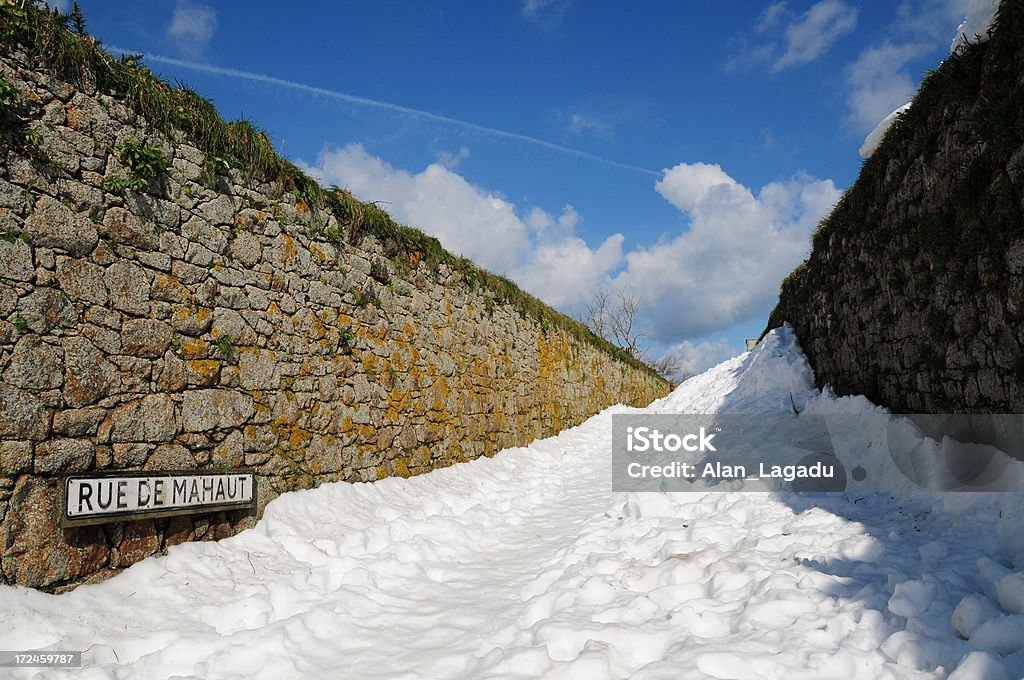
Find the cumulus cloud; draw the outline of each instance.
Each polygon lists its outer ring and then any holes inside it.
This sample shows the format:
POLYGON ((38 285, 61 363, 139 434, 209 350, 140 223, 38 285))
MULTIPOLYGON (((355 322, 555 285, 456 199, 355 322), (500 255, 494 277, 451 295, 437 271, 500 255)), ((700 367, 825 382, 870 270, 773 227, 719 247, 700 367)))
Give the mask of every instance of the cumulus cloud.
POLYGON ((917 83, 906 67, 908 63, 928 52, 929 46, 925 43, 892 44, 888 43, 865 50, 847 70, 847 78, 849 87, 848 102, 850 119, 857 132, 867 132, 873 129, 881 120, 895 109, 910 100, 916 91, 917 83))
POLYGON ((826 52, 837 40, 853 31, 857 23, 858 11, 848 6, 840 0, 823 0, 814 5, 798 20, 786 26, 783 31, 785 50, 773 65, 773 70, 779 70, 813 61, 826 52))
POLYGON ((856 132, 863 134, 873 130, 883 118, 912 99, 918 87, 921 68, 913 63, 932 55, 943 57, 951 37, 957 33, 956 27, 967 17, 972 21, 981 21, 996 0, 903 0, 897 7, 895 19, 886 29, 887 39, 864 50, 846 70, 847 90, 848 122, 856 132))
POLYGON ((593 294, 607 279, 608 273, 618 266, 622 259, 622 248, 624 237, 620 234, 615 234, 608 238, 596 249, 590 248, 584 240, 574 235, 556 239, 540 241, 528 261, 509 274, 522 286, 554 307, 569 313, 578 313, 593 294))
POLYGON ((356 144, 340 148, 327 148, 309 171, 325 183, 346 187, 363 200, 381 202, 398 221, 417 227, 438 238, 449 251, 465 255, 487 269, 507 275, 524 288, 565 313, 580 314, 599 287, 627 289, 643 298, 646 306, 641 319, 650 340, 662 347, 688 338, 699 338, 767 313, 775 303, 781 279, 808 254, 810 232, 841 195, 832 182, 802 175, 765 185, 756 193, 729 176, 720 166, 705 163, 681 164, 664 171, 654 189, 683 214, 685 228, 654 243, 627 250, 624 235, 614 234, 593 246, 581 236, 583 217, 569 204, 554 212, 535 206, 517 206, 497 193, 475 185, 436 162, 417 172, 394 167, 356 144))
POLYGON ((560 214, 554 215, 538 207, 522 210, 498 194, 476 186, 450 169, 435 162, 418 173, 396 168, 366 151, 361 145, 353 144, 343 148, 325 150, 310 171, 322 181, 345 187, 364 200, 382 202, 396 220, 415 226, 436 237, 452 252, 468 257, 489 270, 508 275, 527 290, 567 313, 579 310, 590 294, 621 262, 623 236, 615 234, 594 249, 575 233, 581 215, 570 205, 564 206, 560 214))
POLYGON ((683 378, 700 373, 713 366, 725 360, 738 355, 740 350, 732 346, 727 339, 723 338, 713 342, 705 340, 695 344, 690 341, 684 341, 671 345, 663 356, 675 358, 679 363, 679 374, 676 378, 683 378))
POLYGON ((212 7, 187 0, 177 0, 170 24, 167 30, 167 36, 181 54, 189 58, 197 58, 203 55, 208 47, 218 23, 216 10, 212 7))
POLYGON ((682 338, 700 337, 765 313, 774 305, 782 278, 807 256, 810 235, 817 223, 831 209, 841 194, 831 180, 820 180, 803 175, 763 186, 757 194, 728 175, 720 166, 702 163, 681 164, 666 170, 654 189, 689 218, 689 229, 652 245, 640 247, 626 254, 626 268, 615 277, 615 284, 641 293, 655 311, 647 320, 654 341, 666 343, 682 338))

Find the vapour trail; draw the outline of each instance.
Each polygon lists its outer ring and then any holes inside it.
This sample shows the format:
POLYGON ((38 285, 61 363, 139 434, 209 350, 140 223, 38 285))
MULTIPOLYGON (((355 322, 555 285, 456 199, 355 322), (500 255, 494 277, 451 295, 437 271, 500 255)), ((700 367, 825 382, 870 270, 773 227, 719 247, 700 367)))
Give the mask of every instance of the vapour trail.
MULTIPOLYGON (((397 104, 362 97, 257 73, 146 53, 142 53, 146 60, 192 70, 269 84, 319 95, 355 105, 386 110, 453 126, 496 137, 522 142, 561 153, 623 169, 659 177, 662 173, 642 167, 623 163, 526 135, 490 127, 397 104)), ((136 54, 141 53, 107 45, 108 49, 115 53, 136 54)))

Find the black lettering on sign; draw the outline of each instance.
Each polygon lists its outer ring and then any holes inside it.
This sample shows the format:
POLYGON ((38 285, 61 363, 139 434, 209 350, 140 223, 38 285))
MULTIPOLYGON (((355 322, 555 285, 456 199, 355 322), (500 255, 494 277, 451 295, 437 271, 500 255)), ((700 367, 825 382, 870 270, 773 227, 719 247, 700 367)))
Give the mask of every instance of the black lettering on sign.
POLYGON ((224 479, 220 478, 217 482, 217 490, 215 495, 214 500, 218 500, 222 501, 225 500, 225 486, 224 479))
POLYGON ((188 479, 173 479, 173 487, 172 504, 176 505, 183 504, 186 500, 187 487, 188 479))
POLYGON ((230 500, 234 500, 236 496, 238 485, 238 477, 229 477, 227 480, 227 498, 230 500))
POLYGON ((83 511, 83 503, 88 505, 88 510, 91 511, 93 510, 91 499, 93 488, 92 486, 86 483, 79 483, 78 487, 79 493, 78 509, 80 513, 83 511))
POLYGON ((153 502, 154 506, 162 506, 164 503, 164 495, 163 491, 164 479, 158 479, 153 482, 154 492, 154 498, 153 502))
POLYGON ((101 482, 97 486, 97 503, 100 509, 108 509, 113 501, 113 484, 110 482, 101 482), (105 502, 103 496, 104 486, 107 490, 107 497, 105 502))
POLYGON ((123 509, 128 507, 126 498, 127 496, 127 480, 120 480, 117 484, 117 498, 116 505, 117 509, 123 509))
POLYGON ((151 499, 151 492, 149 480, 141 479, 138 481, 137 496, 137 505, 141 508, 149 504, 151 499))
POLYGON ((193 501, 198 502, 200 501, 199 489, 199 485, 197 480, 193 477, 187 501, 191 504, 193 501))

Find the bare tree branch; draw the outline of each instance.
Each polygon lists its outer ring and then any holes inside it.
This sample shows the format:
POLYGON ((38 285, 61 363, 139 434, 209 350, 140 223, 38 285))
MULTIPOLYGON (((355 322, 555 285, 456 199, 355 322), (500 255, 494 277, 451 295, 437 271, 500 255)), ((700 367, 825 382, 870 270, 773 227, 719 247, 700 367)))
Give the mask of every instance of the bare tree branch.
POLYGON ((605 338, 634 357, 643 358, 646 333, 636 329, 637 316, 642 306, 642 298, 624 289, 617 289, 614 293, 602 287, 596 290, 592 298, 586 305, 585 318, 581 319, 594 333, 605 338))

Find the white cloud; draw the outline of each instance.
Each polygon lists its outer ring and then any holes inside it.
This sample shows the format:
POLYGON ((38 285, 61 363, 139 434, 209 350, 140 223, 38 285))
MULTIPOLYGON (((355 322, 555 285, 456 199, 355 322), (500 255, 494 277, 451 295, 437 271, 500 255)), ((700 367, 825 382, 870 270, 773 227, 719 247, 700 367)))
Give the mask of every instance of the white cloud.
POLYGON ((848 121, 856 132, 863 134, 873 130, 883 118, 912 99, 919 85, 921 66, 913 63, 932 55, 938 58, 944 57, 951 36, 958 34, 956 27, 967 17, 966 30, 983 25, 996 0, 903 0, 897 8, 895 19, 886 30, 887 40, 864 50, 846 72, 847 86, 848 121))
POLYGON ((684 341, 671 345, 666 351, 664 356, 674 357, 679 361, 681 377, 698 374, 712 367, 725 360, 740 354, 740 350, 732 346, 727 339, 723 338, 713 342, 705 340, 695 344, 689 341, 684 341))
POLYGON ((553 29, 561 23, 566 13, 575 0, 523 0, 521 14, 524 18, 546 29, 553 29))
POLYGON ((780 280, 808 255, 810 233, 841 195, 831 180, 819 180, 803 175, 764 186, 756 195, 714 164, 680 164, 666 171, 654 189, 689 217, 689 229, 653 245, 639 248, 626 254, 626 269, 615 278, 615 284, 641 293, 654 310, 647 320, 653 341, 662 342, 701 336, 766 313, 776 301, 780 280))
POLYGON ((606 282, 609 272, 616 268, 622 260, 622 245, 625 238, 620 234, 614 234, 596 249, 592 249, 580 238, 574 235, 554 240, 540 242, 525 265, 510 273, 513 279, 535 295, 554 307, 570 314, 578 313, 599 287, 606 282))
POLYGON ((167 36, 177 48, 180 53, 189 58, 196 58, 202 55, 208 47, 218 23, 216 10, 212 7, 187 0, 177 0, 172 17, 171 23, 167 30, 167 36))
POLYGON ((783 22, 788 10, 787 2, 783 0, 770 5, 767 9, 762 12, 754 29, 760 33, 767 33, 778 27, 783 22))
POLYGON ((784 28, 785 51, 773 65, 773 69, 777 71, 793 66, 810 62, 824 54, 837 40, 853 31, 857 23, 858 11, 848 6, 840 0, 822 0, 811 7, 800 20, 790 24, 784 28))
POLYGON ((771 69, 775 72, 814 61, 826 53, 836 41, 853 31, 858 22, 858 10, 848 5, 842 0, 821 0, 809 8, 806 13, 798 17, 791 11, 785 1, 774 3, 761 13, 754 27, 754 31, 766 37, 767 42, 752 45, 743 37, 735 42, 738 48, 725 66, 730 70, 745 64, 771 63, 771 69))
POLYGON ((625 238, 616 233, 592 247, 579 234, 583 218, 570 204, 553 213, 536 206, 521 208, 492 191, 474 185, 436 162, 417 172, 396 168, 356 144, 324 151, 310 171, 322 181, 346 187, 363 200, 380 202, 398 221, 415 226, 436 237, 452 252, 463 254, 489 270, 506 274, 524 288, 565 313, 579 314, 599 287, 629 289, 644 298, 646 310, 642 319, 651 340, 661 345, 702 336, 767 313, 775 302, 781 279, 808 254, 810 233, 841 194, 831 181, 802 176, 766 185, 755 194, 714 164, 681 164, 665 171, 654 189, 687 216, 689 229, 624 254, 625 238))
POLYGON ((524 288, 561 310, 570 313, 578 311, 596 286, 601 284, 621 262, 623 236, 615 234, 593 249, 574 232, 581 218, 572 205, 566 205, 557 217, 535 206, 521 214, 512 203, 494 193, 473 185, 460 175, 436 163, 416 173, 396 168, 354 144, 343 148, 325 150, 310 171, 324 182, 346 187, 363 200, 380 201, 396 220, 416 227, 438 238, 448 250, 467 257, 491 271, 507 274, 524 288))
POLYGON ((608 140, 614 139, 614 128, 608 123, 595 117, 578 113, 568 115, 567 128, 572 135, 587 136, 593 136, 608 140))
POLYGON ((916 91, 917 83, 906 68, 908 63, 928 52, 929 46, 925 43, 908 43, 895 45, 887 43, 865 50, 847 70, 849 118, 857 132, 864 133, 871 131, 884 117, 911 99, 916 91))
POLYGON ((458 151, 454 152, 441 148, 435 150, 435 157, 441 165, 450 170, 455 170, 462 162, 470 157, 470 150, 465 146, 461 146, 458 151))
POLYGON ((968 13, 974 0, 902 0, 897 9, 896 20, 891 28, 893 34, 905 36, 918 40, 925 39, 941 41, 950 39, 953 29, 968 13))

